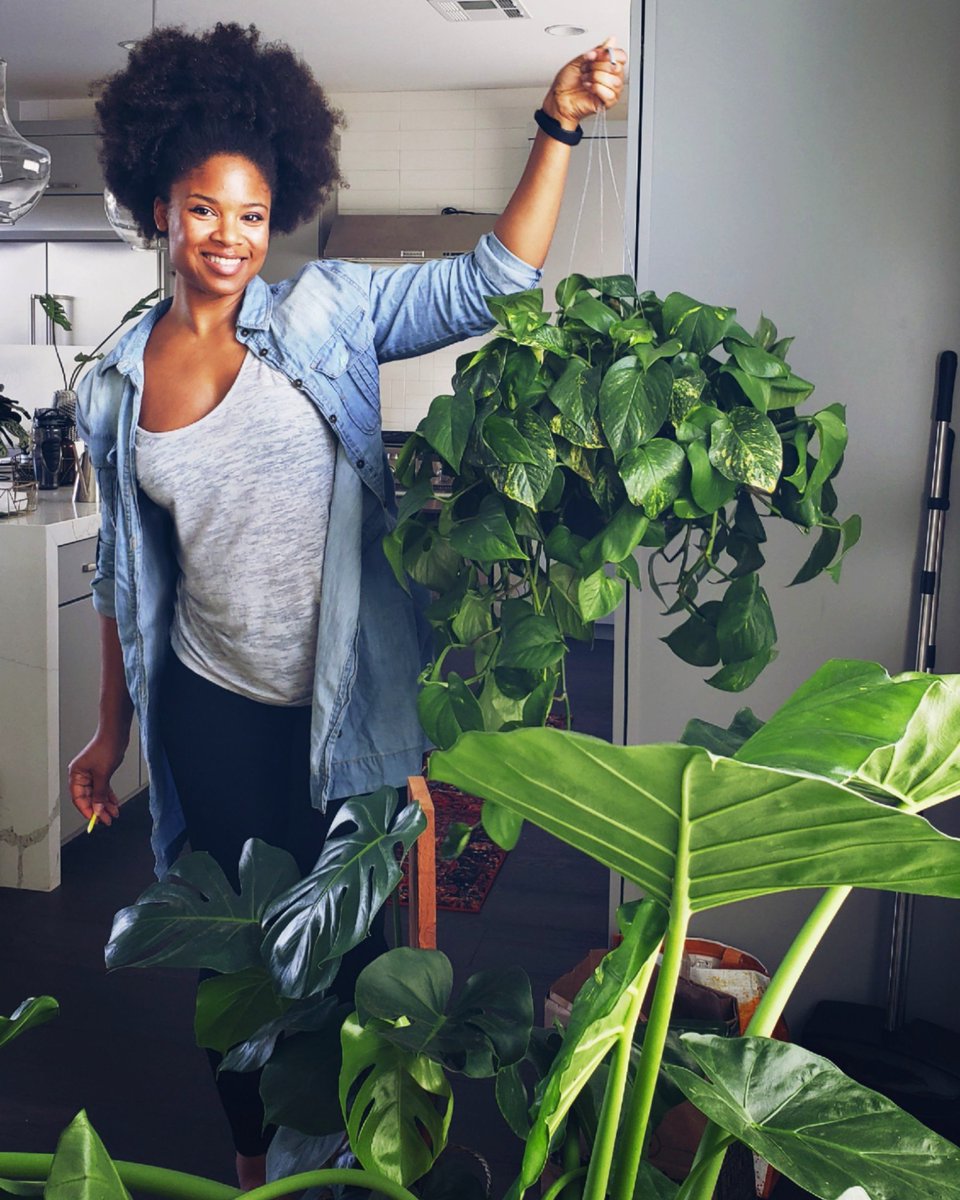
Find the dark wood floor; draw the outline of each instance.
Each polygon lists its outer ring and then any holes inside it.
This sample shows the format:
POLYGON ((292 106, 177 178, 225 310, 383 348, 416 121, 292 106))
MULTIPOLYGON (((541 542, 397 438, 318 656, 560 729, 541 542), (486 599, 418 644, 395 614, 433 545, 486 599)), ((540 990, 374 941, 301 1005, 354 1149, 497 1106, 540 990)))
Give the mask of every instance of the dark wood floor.
MULTIPOLYGON (((0 1012, 8 1015, 25 996, 51 994, 61 1002, 61 1017, 0 1049, 0 1150, 51 1152, 63 1127, 84 1107, 112 1155, 233 1181, 233 1153, 205 1059, 191 1039, 195 973, 131 969, 106 975, 102 953, 115 911, 133 900, 153 880, 145 804, 138 799, 125 807, 122 819, 112 830, 78 838, 63 851, 63 885, 50 895, 0 889, 3 965, 0 969, 0 1012)), ((607 871, 529 826, 502 870, 480 914, 439 914, 439 945, 452 959, 458 986, 477 969, 519 962, 531 976, 535 1002, 540 1005, 550 982, 575 964, 591 947, 606 944, 607 871)), ((476 1147, 491 1160, 500 1194, 513 1174, 520 1146, 499 1116, 487 1081, 458 1086, 452 1139, 476 1147)), ((599 640, 592 650, 579 646, 571 656, 570 679, 578 729, 610 737, 613 644, 599 640)))

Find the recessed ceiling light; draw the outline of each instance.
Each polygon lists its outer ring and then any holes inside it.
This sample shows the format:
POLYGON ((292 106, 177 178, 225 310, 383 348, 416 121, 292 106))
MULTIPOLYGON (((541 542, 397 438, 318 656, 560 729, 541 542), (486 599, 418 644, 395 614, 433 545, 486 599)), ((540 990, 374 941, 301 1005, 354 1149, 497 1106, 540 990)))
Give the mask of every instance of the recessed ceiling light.
POLYGON ((557 24, 545 28, 545 33, 555 36, 579 36, 587 32, 584 28, 573 25, 557 24))

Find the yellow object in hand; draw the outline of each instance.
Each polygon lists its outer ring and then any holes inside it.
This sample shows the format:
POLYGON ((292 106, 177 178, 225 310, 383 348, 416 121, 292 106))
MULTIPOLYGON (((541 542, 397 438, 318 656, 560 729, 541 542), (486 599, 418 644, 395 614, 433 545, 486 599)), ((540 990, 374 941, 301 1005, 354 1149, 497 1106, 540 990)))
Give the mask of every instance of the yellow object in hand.
POLYGON ((89 820, 86 829, 87 834, 91 834, 98 819, 98 815, 95 811, 89 820))

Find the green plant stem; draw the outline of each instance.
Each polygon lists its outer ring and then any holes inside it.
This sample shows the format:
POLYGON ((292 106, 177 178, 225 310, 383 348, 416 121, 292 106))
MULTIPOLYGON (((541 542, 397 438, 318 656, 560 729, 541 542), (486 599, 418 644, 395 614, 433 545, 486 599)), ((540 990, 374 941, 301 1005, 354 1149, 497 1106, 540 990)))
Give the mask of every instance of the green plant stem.
POLYGON ((625 1116, 619 1160, 611 1194, 614 1200, 632 1200, 646 1139, 646 1134, 684 952, 684 945, 691 914, 688 900, 689 878, 690 828, 689 823, 690 787, 686 772, 683 782, 674 880, 669 922, 660 969, 630 1102, 625 1116))
MULTIPOLYGON (((798 981, 829 927, 852 890, 848 885, 828 888, 812 911, 775 972, 745 1031, 746 1036, 770 1037, 798 981)), ((708 1122, 694 1160, 694 1171, 688 1181, 690 1188, 682 1193, 682 1200, 711 1200, 720 1173, 730 1137, 713 1122, 708 1122)))
POLYGON ((56 357, 60 368, 65 390, 70 390, 70 385, 68 383, 66 371, 57 342, 55 331, 55 325, 51 322, 51 338, 56 357))
MULTIPOLYGON (((712 1172, 712 1161, 705 1159, 701 1162, 695 1162, 690 1173, 679 1189, 675 1200, 688 1200, 701 1189, 704 1181, 709 1175, 711 1191, 707 1194, 712 1197, 716 1179, 712 1172)), ((727 1134, 717 1126, 713 1126, 717 1134, 711 1134, 711 1154, 719 1154, 722 1159, 728 1148, 737 1140, 731 1135, 727 1134)), ((700 1144, 703 1145, 711 1128, 709 1125, 700 1144)))
POLYGON ((655 953, 643 966, 631 986, 633 996, 614 1049, 584 1191, 584 1200, 604 1200, 613 1164, 617 1136, 627 1083, 634 1035, 656 959, 655 953))
POLYGON ((355 1186, 368 1189, 375 1194, 384 1196, 391 1200, 417 1200, 413 1193, 383 1175, 362 1169, 350 1168, 346 1169, 322 1169, 300 1173, 273 1181, 244 1193, 244 1200, 272 1200, 312 1188, 344 1186, 355 1186))
POLYGON ((568 1115, 564 1141, 562 1151, 562 1174, 564 1178, 569 1178, 570 1186, 565 1186, 555 1193, 562 1200, 577 1200, 583 1189, 572 1186, 573 1179, 581 1169, 580 1123, 572 1110, 568 1115))
POLYGON ((851 886, 836 886, 827 889, 807 919, 772 978, 770 984, 752 1016, 745 1033, 750 1036, 770 1037, 798 981, 830 925, 852 891, 851 886))
MULTIPOLYGON (((117 1160, 114 1164, 124 1185, 141 1192, 174 1200, 231 1200, 241 1194, 238 1188, 202 1177, 144 1164, 117 1160)), ((10 1179, 25 1180, 44 1180, 48 1177, 54 1155, 50 1154, 0 1152, 0 1176, 10 1179)))
POLYGON ((566 648, 561 656, 560 663, 560 669, 562 693, 562 698, 565 709, 565 727, 569 732, 572 728, 572 713, 567 685, 566 670, 566 648))
POLYGON ((561 1192, 577 1179, 583 1177, 587 1172, 587 1168, 582 1166, 565 1173, 550 1186, 542 1195, 541 1200, 557 1200, 561 1192))

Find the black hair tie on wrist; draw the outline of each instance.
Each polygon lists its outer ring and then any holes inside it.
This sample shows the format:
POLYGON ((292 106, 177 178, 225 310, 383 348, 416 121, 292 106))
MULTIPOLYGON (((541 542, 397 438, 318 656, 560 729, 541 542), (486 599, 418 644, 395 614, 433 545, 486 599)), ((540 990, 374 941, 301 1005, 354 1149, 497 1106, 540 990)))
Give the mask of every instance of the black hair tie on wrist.
POLYGON ((558 120, 545 113, 541 108, 534 112, 534 119, 541 130, 549 136, 562 143, 572 146, 578 145, 583 136, 583 128, 579 125, 572 131, 565 129, 558 120))

